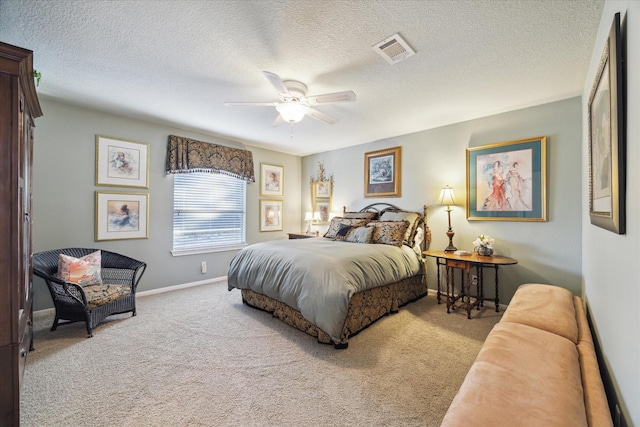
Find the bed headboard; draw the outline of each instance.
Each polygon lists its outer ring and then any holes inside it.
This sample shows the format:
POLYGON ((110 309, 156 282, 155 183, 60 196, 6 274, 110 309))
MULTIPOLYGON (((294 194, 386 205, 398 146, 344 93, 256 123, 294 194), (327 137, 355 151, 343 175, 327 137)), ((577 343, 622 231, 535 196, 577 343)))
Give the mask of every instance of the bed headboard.
MULTIPOLYGON (((388 203, 380 202, 371 204, 359 210, 359 212, 375 212, 376 214, 375 219, 377 219, 386 211, 409 211, 388 203)), ((431 243, 431 232, 428 226, 427 219, 428 210, 429 206, 424 204, 423 209, 422 218, 419 225, 423 227, 424 236, 423 241, 425 245, 431 243)), ((347 207, 343 205, 343 214, 347 213, 347 207)))

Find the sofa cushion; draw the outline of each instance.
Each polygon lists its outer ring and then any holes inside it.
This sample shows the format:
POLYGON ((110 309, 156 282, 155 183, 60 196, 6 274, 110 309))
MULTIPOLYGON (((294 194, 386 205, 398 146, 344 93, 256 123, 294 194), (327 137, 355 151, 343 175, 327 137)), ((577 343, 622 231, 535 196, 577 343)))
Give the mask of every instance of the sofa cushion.
POLYGON ((585 406, 590 426, 611 426, 613 425, 606 395, 598 364, 593 341, 581 297, 574 296, 574 303, 579 333, 579 341, 577 347, 580 359, 585 406))
POLYGON ((503 321, 496 325, 489 335, 453 401, 443 421, 442 426, 509 426, 562 427, 587 425, 578 352, 574 344, 561 336, 521 324, 503 321))
POLYGON ((573 295, 569 290, 555 286, 540 284, 526 284, 518 287, 501 321, 507 321, 527 325, 559 335, 566 338, 576 344, 578 343, 578 329, 574 306, 573 295))

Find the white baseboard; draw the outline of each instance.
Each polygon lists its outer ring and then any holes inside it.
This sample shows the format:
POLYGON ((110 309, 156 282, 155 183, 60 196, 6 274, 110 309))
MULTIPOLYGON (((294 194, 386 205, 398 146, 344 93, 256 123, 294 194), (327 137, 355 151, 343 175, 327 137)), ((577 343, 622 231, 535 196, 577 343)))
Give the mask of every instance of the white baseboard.
POLYGON ((209 284, 217 283, 222 282, 227 280, 227 276, 219 277, 200 281, 181 284, 160 288, 139 292, 135 293, 137 297, 142 297, 162 293, 169 292, 177 290, 209 284))
MULTIPOLYGON (((214 278, 200 281, 181 284, 166 287, 139 292, 135 295, 138 297, 143 297, 187 288, 227 281, 227 276, 214 278)), ((43 310, 34 311, 33 315, 36 322, 40 320, 55 316, 55 308, 41 309, 43 310)))

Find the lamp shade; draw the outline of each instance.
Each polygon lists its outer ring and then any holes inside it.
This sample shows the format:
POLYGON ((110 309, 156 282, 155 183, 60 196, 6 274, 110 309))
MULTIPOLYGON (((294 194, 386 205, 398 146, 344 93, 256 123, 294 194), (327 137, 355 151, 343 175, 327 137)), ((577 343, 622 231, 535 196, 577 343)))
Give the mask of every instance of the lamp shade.
POLYGON ((276 108, 279 113, 284 120, 291 123, 296 123, 302 120, 309 108, 302 104, 291 102, 277 104, 276 108))
POLYGON ((312 212, 306 212, 305 215, 304 221, 311 221, 313 219, 312 214, 312 212))
POLYGON ((453 190, 448 185, 443 188, 442 189, 440 193, 439 202, 440 205, 446 205, 448 206, 457 204, 455 202, 453 190))

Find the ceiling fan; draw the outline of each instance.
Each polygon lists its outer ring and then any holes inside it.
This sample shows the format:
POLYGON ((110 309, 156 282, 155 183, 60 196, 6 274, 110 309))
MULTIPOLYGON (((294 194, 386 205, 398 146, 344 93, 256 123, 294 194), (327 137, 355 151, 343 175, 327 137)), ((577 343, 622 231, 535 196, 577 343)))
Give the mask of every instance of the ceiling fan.
POLYGON ((279 118, 292 124, 301 121, 305 115, 329 124, 335 124, 338 120, 313 108, 313 106, 337 102, 350 102, 356 100, 356 94, 352 91, 347 91, 311 96, 306 95, 307 89, 306 85, 298 81, 290 80, 283 80, 277 75, 267 71, 261 72, 278 93, 280 102, 225 102, 224 105, 229 106, 271 106, 275 107, 279 114, 279 118))

